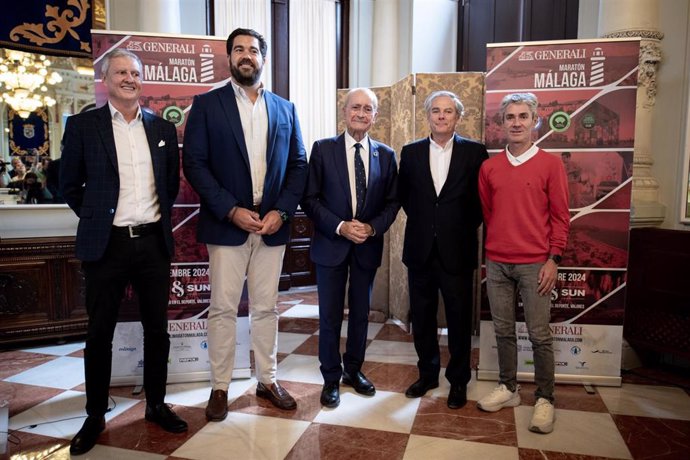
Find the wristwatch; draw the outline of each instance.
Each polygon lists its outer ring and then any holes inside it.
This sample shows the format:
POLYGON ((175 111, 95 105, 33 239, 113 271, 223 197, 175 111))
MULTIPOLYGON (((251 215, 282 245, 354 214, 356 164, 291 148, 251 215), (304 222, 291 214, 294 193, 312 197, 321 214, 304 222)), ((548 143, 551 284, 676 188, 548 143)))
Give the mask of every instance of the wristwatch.
POLYGON ((549 257, 550 260, 553 260, 556 265, 560 265, 560 264, 562 260, 562 256, 557 254, 550 254, 549 257))
POLYGON ((284 211, 279 209, 275 209, 275 211, 279 214, 282 221, 283 222, 288 222, 289 218, 289 217, 288 213, 284 211))

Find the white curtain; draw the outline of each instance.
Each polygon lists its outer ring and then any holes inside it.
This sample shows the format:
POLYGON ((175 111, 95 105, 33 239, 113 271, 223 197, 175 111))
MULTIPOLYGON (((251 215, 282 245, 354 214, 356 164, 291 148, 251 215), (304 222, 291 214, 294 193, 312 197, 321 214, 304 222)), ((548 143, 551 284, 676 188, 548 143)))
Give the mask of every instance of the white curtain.
POLYGON ((289 63, 290 100, 295 103, 300 121, 304 143, 309 154, 313 141, 336 134, 336 61, 335 4, 333 0, 294 0, 290 2, 289 17, 289 28, 290 32, 289 43, 290 56, 289 63))
POLYGON ((267 42, 268 46, 268 52, 266 64, 263 71, 262 78, 265 88, 270 90, 272 88, 270 51, 271 47, 271 0, 215 0, 214 4, 215 22, 215 36, 227 37, 235 28, 246 28, 253 29, 263 35, 267 42))

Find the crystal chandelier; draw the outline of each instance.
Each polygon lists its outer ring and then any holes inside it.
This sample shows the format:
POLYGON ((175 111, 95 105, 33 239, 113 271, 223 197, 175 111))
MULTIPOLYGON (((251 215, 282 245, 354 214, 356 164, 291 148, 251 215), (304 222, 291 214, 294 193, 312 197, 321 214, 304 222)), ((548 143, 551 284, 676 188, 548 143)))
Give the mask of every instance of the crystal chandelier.
POLYGON ((49 88, 45 85, 54 85, 62 81, 62 77, 55 71, 49 73, 48 68, 51 64, 44 55, 37 56, 33 54, 14 50, 5 50, 5 54, 0 63, 0 87, 3 101, 17 111, 22 118, 26 118, 34 111, 43 106, 51 107, 56 103, 55 99, 45 94, 49 88))

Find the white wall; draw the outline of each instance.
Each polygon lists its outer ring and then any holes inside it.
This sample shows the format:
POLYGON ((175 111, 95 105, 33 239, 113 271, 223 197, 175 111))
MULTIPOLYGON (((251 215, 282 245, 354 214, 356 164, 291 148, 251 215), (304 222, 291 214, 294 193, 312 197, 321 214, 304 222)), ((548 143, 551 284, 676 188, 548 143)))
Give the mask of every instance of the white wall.
POLYGON ((414 0, 412 14, 412 50, 410 68, 410 73, 429 72, 455 72, 456 66, 458 1, 454 0, 414 0))
MULTIPOLYGON (((663 56, 657 75, 658 86, 652 128, 653 162, 652 173, 659 183, 659 202, 666 206, 666 214, 662 228, 690 230, 690 227, 679 222, 682 203, 685 197, 683 186, 683 172, 689 167, 684 162, 685 141, 690 133, 686 132, 690 86, 690 0, 664 0, 659 2, 659 20, 658 29, 665 34, 661 44, 663 56)), ((598 17, 600 0, 580 0, 578 38, 597 38, 598 17)))
POLYGON ((652 172, 660 184, 660 203, 667 205, 667 214, 663 224, 663 228, 690 230, 690 226, 684 225, 679 222, 680 211, 685 189, 682 185, 684 171, 688 168, 688 164, 683 164, 686 136, 690 135, 686 132, 690 83, 690 0, 664 0, 660 2, 659 29, 666 35, 661 43, 663 55, 657 78, 658 90, 654 112, 653 129, 654 161, 652 172))

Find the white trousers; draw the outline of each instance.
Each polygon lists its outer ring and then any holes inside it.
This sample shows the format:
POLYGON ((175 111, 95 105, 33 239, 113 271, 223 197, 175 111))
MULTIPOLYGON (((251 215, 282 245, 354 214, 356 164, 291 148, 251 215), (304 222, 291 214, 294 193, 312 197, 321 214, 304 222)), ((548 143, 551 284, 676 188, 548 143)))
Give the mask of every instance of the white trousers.
POLYGON ((227 390, 231 380, 235 360, 236 328, 237 314, 245 279, 248 287, 250 323, 250 333, 255 364, 257 380, 267 385, 276 381, 277 355, 278 314, 276 306, 279 282, 285 246, 266 246, 260 235, 250 234, 246 242, 239 246, 207 245, 210 265, 211 301, 208 319, 208 347, 211 370, 211 382, 213 390, 227 390))

